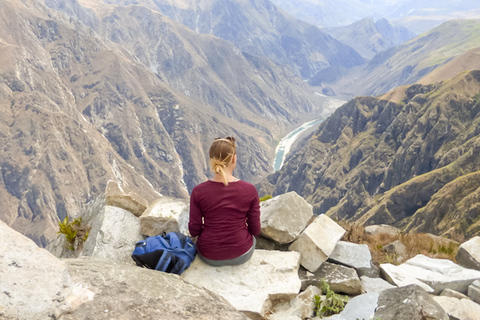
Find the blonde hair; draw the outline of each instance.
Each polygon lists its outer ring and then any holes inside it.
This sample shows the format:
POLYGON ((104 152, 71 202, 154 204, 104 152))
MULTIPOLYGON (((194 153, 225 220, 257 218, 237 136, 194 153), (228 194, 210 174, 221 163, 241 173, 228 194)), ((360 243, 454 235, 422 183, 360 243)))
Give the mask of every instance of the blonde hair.
POLYGON ((215 173, 221 175, 222 181, 226 187, 228 184, 225 168, 227 166, 231 163, 236 152, 235 139, 232 137, 228 137, 226 138, 219 138, 215 139, 211 146, 209 151, 210 163, 211 170, 215 173))

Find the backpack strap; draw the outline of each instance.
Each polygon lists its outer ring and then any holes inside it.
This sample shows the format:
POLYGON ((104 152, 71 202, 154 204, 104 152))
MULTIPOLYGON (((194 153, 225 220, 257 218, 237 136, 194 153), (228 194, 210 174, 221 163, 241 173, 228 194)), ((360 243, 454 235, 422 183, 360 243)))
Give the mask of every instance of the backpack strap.
POLYGON ((172 259, 170 252, 169 252, 166 250, 164 250, 163 253, 159 259, 155 269, 156 270, 164 272, 166 271, 172 259))

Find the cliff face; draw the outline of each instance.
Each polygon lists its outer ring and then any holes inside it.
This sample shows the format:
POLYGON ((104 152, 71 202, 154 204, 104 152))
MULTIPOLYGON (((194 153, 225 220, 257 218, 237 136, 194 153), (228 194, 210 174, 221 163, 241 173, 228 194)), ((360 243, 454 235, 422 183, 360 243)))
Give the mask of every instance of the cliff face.
POLYGON ((368 224, 388 223, 412 229, 450 235, 456 238, 456 233, 466 232, 466 237, 478 234, 479 211, 475 201, 478 186, 476 175, 480 168, 479 156, 480 136, 480 71, 472 71, 438 84, 403 87, 384 97, 358 97, 345 104, 323 123, 304 148, 289 158, 280 172, 270 176, 259 186, 261 191, 279 194, 289 191, 295 191, 306 198, 313 205, 316 213, 324 213, 337 219, 343 219, 368 224), (446 207, 437 215, 437 209, 448 198, 451 209, 446 207))
POLYGON ((205 179, 208 173, 205 151, 216 136, 235 135, 238 139, 239 151, 238 176, 252 182, 271 171, 270 160, 274 152, 274 140, 289 127, 312 114, 321 114, 322 103, 315 94, 287 68, 280 67, 266 58, 249 56, 228 42, 209 35, 202 36, 156 12, 141 6, 118 7, 97 2, 48 0, 49 7, 38 1, 7 0, 2 6, 0 13, 0 141, 2 148, 0 155, 0 196, 3 206, 0 219, 44 246, 56 233, 58 219, 75 214, 82 205, 103 192, 109 180, 119 181, 148 200, 160 194, 187 198, 189 189, 205 179))

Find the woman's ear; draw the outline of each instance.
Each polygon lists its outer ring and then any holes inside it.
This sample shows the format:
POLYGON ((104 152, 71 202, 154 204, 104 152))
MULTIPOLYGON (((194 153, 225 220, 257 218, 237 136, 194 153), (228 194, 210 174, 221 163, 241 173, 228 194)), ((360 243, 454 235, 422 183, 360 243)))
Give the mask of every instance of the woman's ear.
POLYGON ((232 164, 236 164, 237 160, 237 154, 235 153, 232 159, 232 164))

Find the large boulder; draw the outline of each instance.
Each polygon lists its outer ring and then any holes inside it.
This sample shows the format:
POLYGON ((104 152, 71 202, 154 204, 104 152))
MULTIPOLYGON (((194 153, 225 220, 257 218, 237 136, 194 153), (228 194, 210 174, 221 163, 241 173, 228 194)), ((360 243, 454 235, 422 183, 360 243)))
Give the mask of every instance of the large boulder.
POLYGON ((149 205, 149 206, 140 217, 141 233, 146 236, 151 236, 171 232, 180 232, 186 235, 189 235, 188 227, 189 217, 189 200, 184 199, 165 197, 161 197, 149 205))
POLYGON ((337 293, 343 293, 349 295, 358 295, 364 292, 361 282, 355 270, 355 269, 331 263, 325 262, 313 273, 305 273, 299 272, 302 282, 302 288, 304 288, 312 285, 320 287, 323 280, 329 285, 331 290, 337 293))
POLYGON ((460 245, 457 253, 456 258, 457 263, 467 268, 473 269, 480 270, 480 237, 478 236, 472 238, 466 242, 460 245))
POLYGON ((346 231, 325 214, 321 214, 307 227, 297 240, 296 240, 289 246, 289 250, 293 251, 297 251, 301 253, 301 258, 300 262, 303 267, 312 272, 318 269, 322 263, 326 261, 333 251, 338 242, 346 231))
POLYGON ((382 247, 384 248, 381 248, 397 262, 403 262, 407 257, 407 249, 405 245, 400 241, 399 240, 395 240, 395 241, 388 244, 382 247))
POLYGON ((389 320, 450 320, 447 314, 443 309, 427 292, 417 285, 410 285, 404 287, 388 289, 381 292, 379 295, 377 308, 375 312, 374 319, 389 320))
POLYGON ((366 319, 374 319, 375 309, 377 308, 379 295, 378 293, 367 293, 354 297, 348 301, 343 311, 338 314, 328 317, 322 319, 326 320, 343 320, 366 319))
POLYGON ((247 319, 244 315, 236 310, 226 301, 220 297, 202 288, 185 282, 177 275, 165 273, 95 258, 65 259, 73 282, 80 287, 89 287, 96 295, 90 300, 78 307, 75 311, 65 315, 62 319, 68 320, 87 319, 160 319, 168 320, 172 319, 211 320, 234 319, 243 320, 247 319))
POLYGON ((398 235, 400 231, 396 228, 392 226, 384 224, 379 224, 381 225, 374 225, 366 226, 365 229, 365 233, 370 235, 383 234, 388 234, 394 236, 398 235))
POLYGON ((130 212, 120 208, 106 205, 103 199, 97 199, 86 207, 79 215, 84 223, 91 228, 85 241, 81 246, 77 247, 71 251, 64 235, 62 233, 46 248, 56 256, 62 258, 67 258, 83 256, 95 257, 128 263, 133 263, 131 256, 136 242, 144 239, 140 233, 140 220, 130 212))
POLYGON ((348 266, 356 269, 367 269, 371 268, 371 254, 367 244, 359 244, 343 241, 339 241, 335 247, 329 258, 333 262, 348 266))
POLYGON ((427 257, 423 255, 418 255, 413 258, 398 266, 390 264, 382 264, 380 267, 385 278, 390 282, 400 287, 412 284, 417 284, 425 290, 437 295, 447 288, 466 294, 468 286, 474 281, 480 278, 480 271, 464 268, 449 260, 443 259, 435 259, 427 257))
POLYGON ((300 197, 297 193, 292 191, 288 193, 280 195, 268 200, 261 202, 261 234, 266 237, 272 239, 281 244, 291 243, 297 238, 306 227, 313 216, 313 210, 311 205, 306 202, 304 198, 300 197))
POLYGON ((250 260, 241 265, 216 267, 209 266, 197 257, 186 271, 181 276, 185 281, 201 286, 221 296, 231 303, 235 308, 253 317, 257 316, 264 317, 275 304, 291 300, 300 292, 301 284, 298 274, 300 255, 296 252, 286 252, 259 250, 255 250, 250 260))
POLYGON ((433 296, 434 300, 444 309, 451 319, 475 320, 480 318, 480 305, 468 299, 460 299, 452 297, 442 296, 433 296))
POLYGON ((394 288, 395 286, 380 278, 372 278, 365 276, 361 276, 361 278, 362 286, 366 293, 379 293, 384 290, 394 288))
POLYGON ((106 192, 105 190, 106 205, 118 207, 126 210, 138 217, 142 215, 142 214, 148 206, 148 202, 142 197, 136 193, 130 190, 126 190, 125 187, 114 181, 110 180, 107 185, 106 192))
POLYGON ((469 298, 470 298, 477 303, 480 304, 480 280, 476 280, 468 287, 468 291, 467 293, 469 298))

